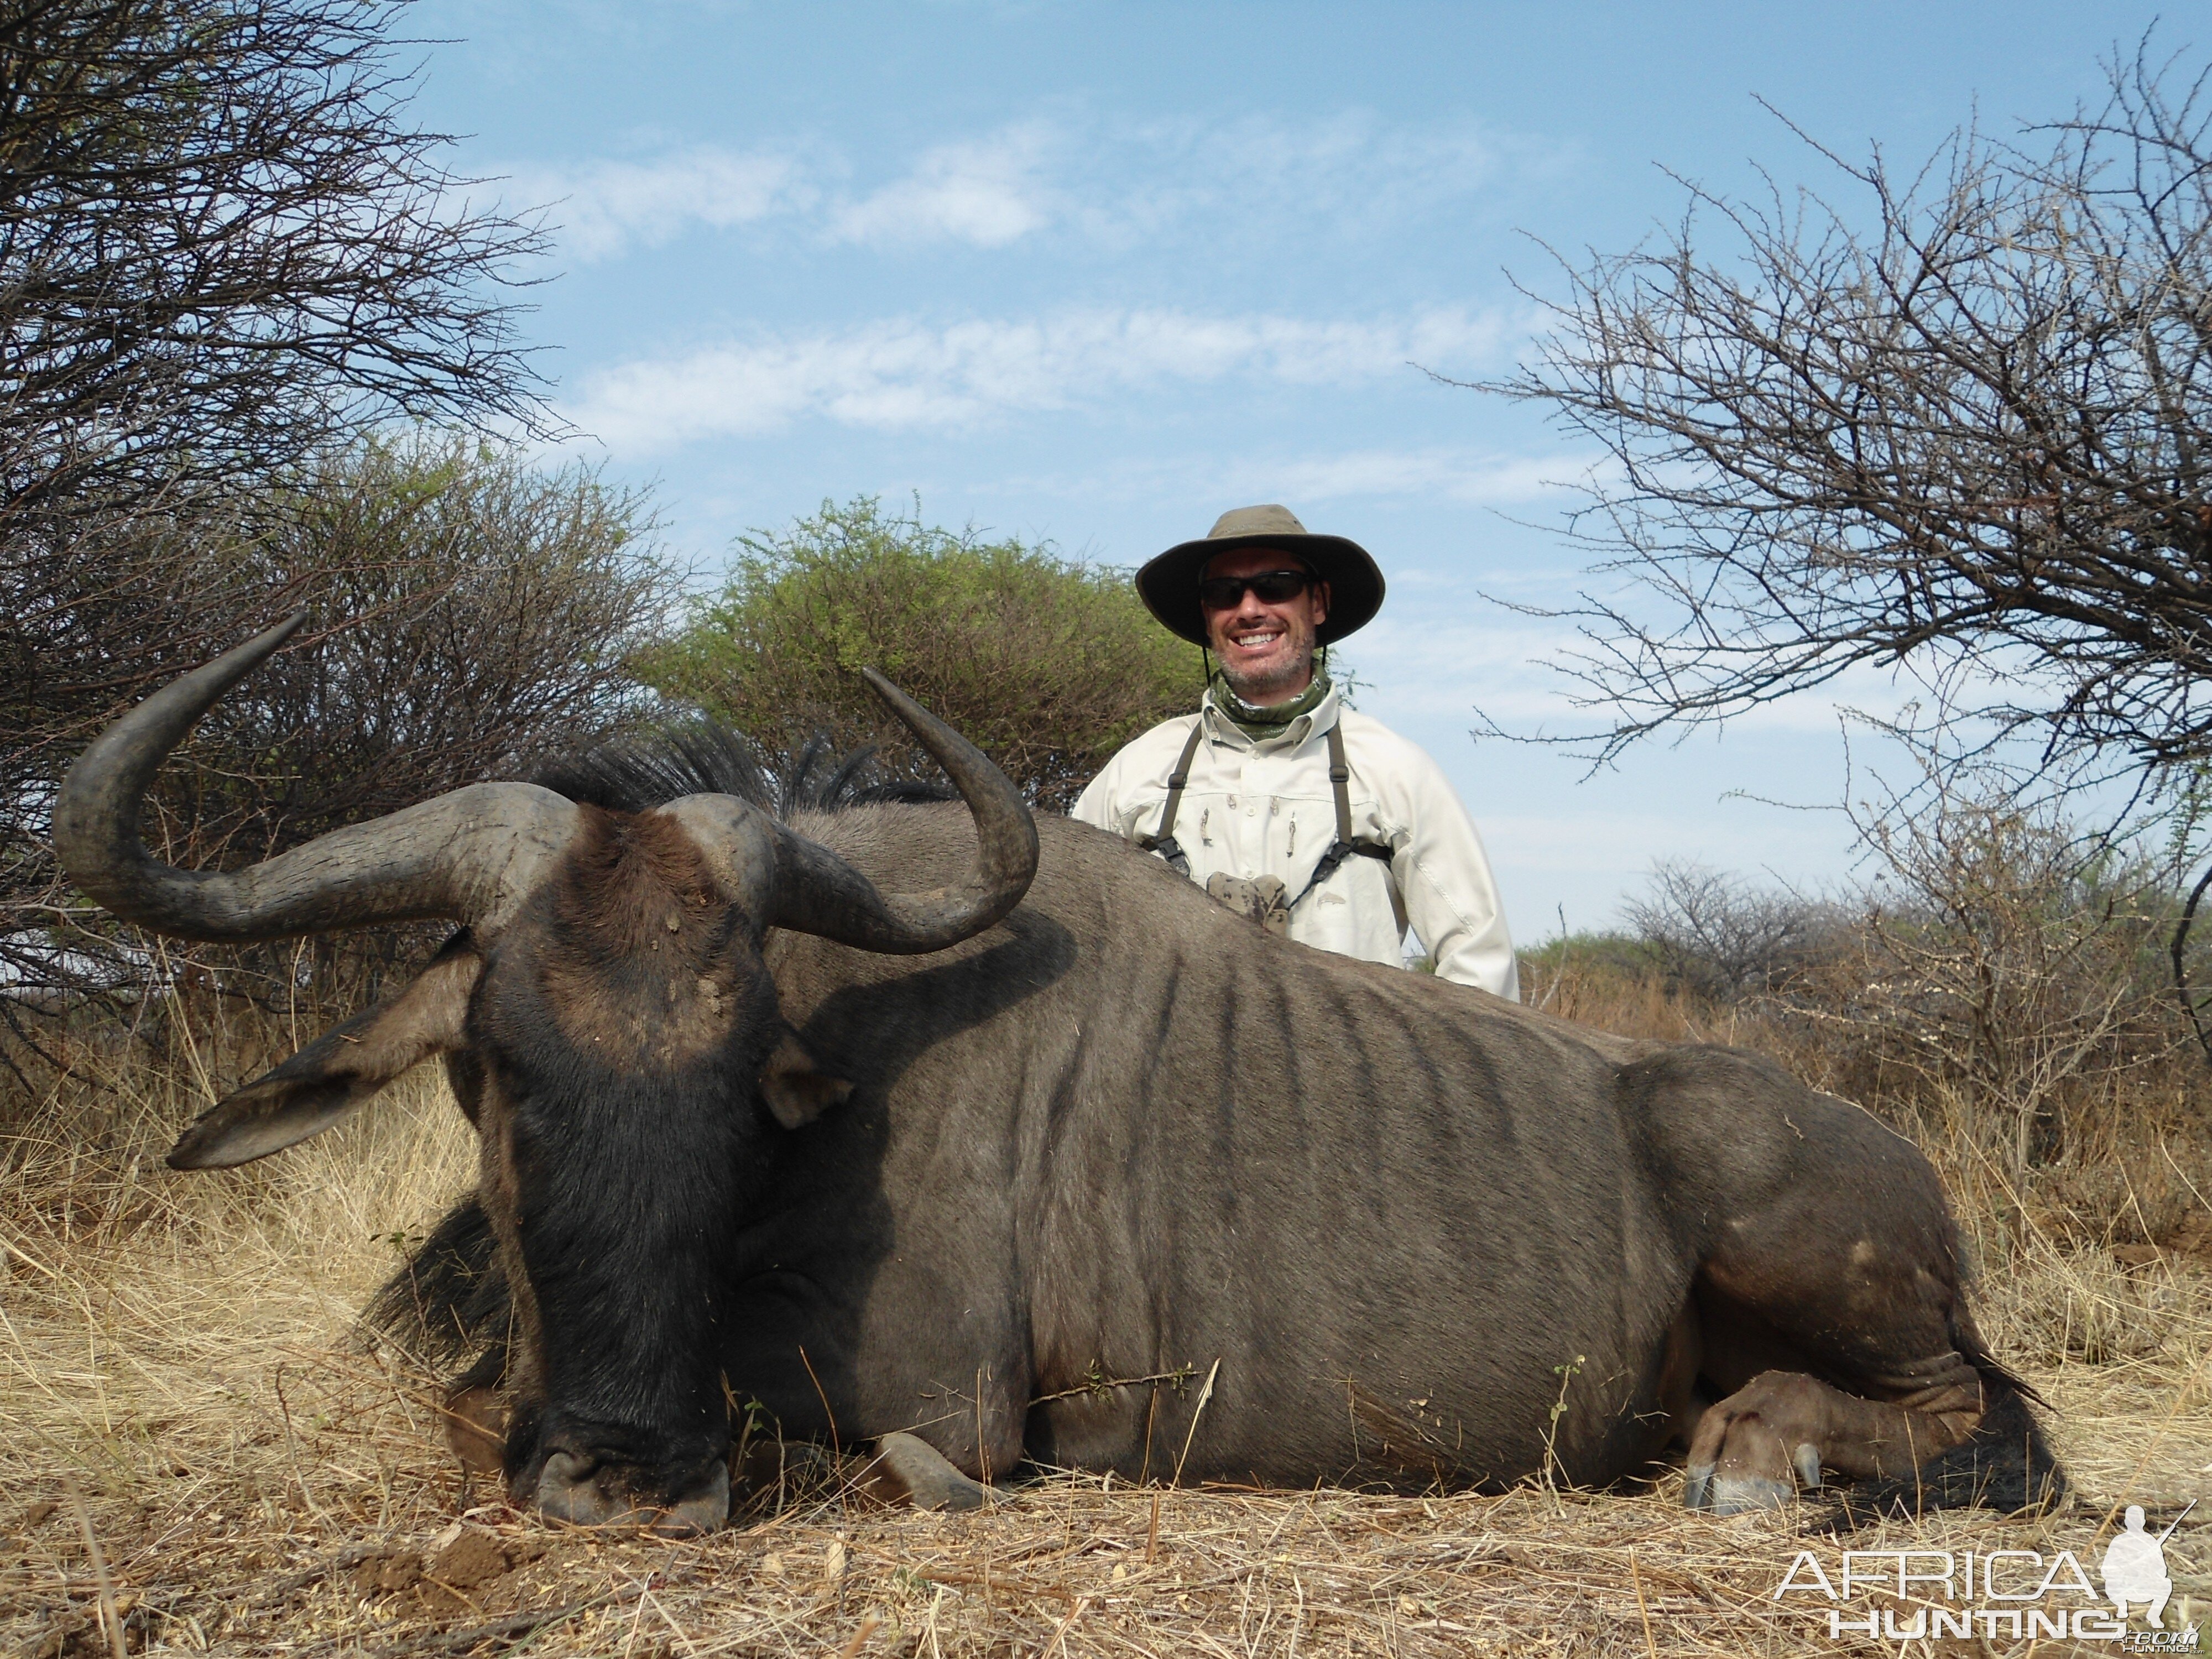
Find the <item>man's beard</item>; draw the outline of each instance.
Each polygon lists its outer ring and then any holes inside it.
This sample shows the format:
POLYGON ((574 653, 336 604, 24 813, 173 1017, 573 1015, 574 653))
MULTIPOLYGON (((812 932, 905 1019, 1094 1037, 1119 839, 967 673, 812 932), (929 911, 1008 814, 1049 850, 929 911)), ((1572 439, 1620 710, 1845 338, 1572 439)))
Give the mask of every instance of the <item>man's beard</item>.
POLYGON ((1309 651, 1292 658, 1279 666, 1248 675, 1231 667, 1225 661, 1219 664, 1220 675, 1231 691, 1246 704, 1259 705, 1282 701, 1304 689, 1312 679, 1313 653, 1309 651))

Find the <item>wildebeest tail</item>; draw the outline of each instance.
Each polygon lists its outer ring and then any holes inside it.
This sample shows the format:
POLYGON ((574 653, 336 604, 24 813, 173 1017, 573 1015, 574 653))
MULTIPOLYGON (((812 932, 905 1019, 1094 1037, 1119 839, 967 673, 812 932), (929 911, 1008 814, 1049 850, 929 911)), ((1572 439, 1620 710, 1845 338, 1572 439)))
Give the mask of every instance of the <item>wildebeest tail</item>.
POLYGON ((509 1313, 508 1291, 496 1261, 495 1241, 482 1206, 473 1195, 451 1210, 398 1273, 380 1288, 363 1314, 364 1322, 428 1362, 448 1367, 505 1335, 509 1313))
POLYGON ((1982 1507, 2005 1513, 2042 1512, 2055 1507, 2068 1492, 2067 1480, 2029 1405, 2033 1391, 1996 1361, 1968 1354, 1983 1376, 1987 1404, 1981 1420, 1966 1441, 1924 1462, 1909 1475, 1899 1479, 1863 1482, 1844 1492, 1813 1526, 1815 1531, 1848 1530, 1882 1516, 1909 1516, 1936 1509, 1982 1507))

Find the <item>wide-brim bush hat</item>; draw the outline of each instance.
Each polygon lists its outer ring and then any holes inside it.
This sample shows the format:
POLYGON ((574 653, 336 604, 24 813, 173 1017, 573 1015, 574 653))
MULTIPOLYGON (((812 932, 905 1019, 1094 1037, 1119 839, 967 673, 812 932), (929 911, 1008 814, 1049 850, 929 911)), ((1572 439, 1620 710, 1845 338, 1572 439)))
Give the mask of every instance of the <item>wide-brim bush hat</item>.
POLYGON ((1206 563, 1217 555, 1244 547, 1274 547, 1296 556, 1331 587, 1328 616, 1316 629, 1316 644, 1325 647, 1358 630, 1379 612, 1385 593, 1385 580, 1372 557, 1358 544, 1341 537, 1309 533, 1294 514, 1280 505, 1268 504, 1237 508, 1221 515, 1206 538, 1179 544, 1146 562, 1134 580, 1143 602, 1157 620, 1175 635, 1203 647, 1209 642, 1197 589, 1206 563))

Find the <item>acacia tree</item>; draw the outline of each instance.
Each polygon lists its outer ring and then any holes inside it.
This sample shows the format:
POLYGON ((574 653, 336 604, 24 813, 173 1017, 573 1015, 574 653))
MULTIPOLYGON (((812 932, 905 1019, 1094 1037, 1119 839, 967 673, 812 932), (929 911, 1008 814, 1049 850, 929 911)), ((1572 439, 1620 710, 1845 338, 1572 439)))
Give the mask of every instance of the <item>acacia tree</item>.
MULTIPOLYGON (((1537 404, 1605 453, 1571 526, 1606 581, 1566 610, 1583 641, 1562 662, 1586 706, 1607 713, 1593 747, 1601 757, 1662 728, 1722 720, 1870 664, 1903 669, 1931 686, 1944 728, 1969 750, 2024 734, 2037 739, 2047 778, 2131 780, 2136 798, 2198 813, 2212 742, 2212 76, 2151 58, 2148 37, 2132 58, 2109 64, 2105 101, 2007 142, 1964 131, 1920 167, 1899 172, 1878 150, 1860 164, 1814 147, 1845 187, 1841 201, 1774 185, 1755 203, 1694 189, 1680 226, 1650 248, 1565 268, 1565 296, 1547 302, 1553 329, 1515 375, 1485 388, 1537 404)), ((2179 983, 2187 915, 2172 947, 2179 983)))
POLYGON ((1764 888, 1685 860, 1661 860, 1653 866, 1644 894, 1624 902, 1622 915, 1631 931, 1652 951, 1669 980, 1717 1002, 1778 993, 1808 964, 1818 958, 1839 929, 1837 907, 1779 888, 1764 888))
POLYGON ((536 384, 512 337, 515 307, 498 281, 538 240, 532 228, 467 202, 467 185, 438 161, 447 139, 405 121, 410 77, 392 65, 388 30, 403 9, 389 0, 18 0, 0 15, 0 524, 11 536, 228 486, 301 459, 326 445, 333 428, 392 416, 534 419, 536 384))
POLYGON ((2112 759, 2164 781, 2212 755, 2212 94, 2141 54, 2111 69, 2108 101, 2008 143, 1964 131, 1923 167, 1900 175, 1880 153, 1856 165, 1823 151, 1855 198, 1838 206, 1808 191, 1739 203, 1697 189, 1680 226, 1656 246, 1568 269, 1565 296, 1548 303, 1553 330, 1516 375, 1485 388, 1539 404, 1607 453, 1571 525, 1610 580, 1565 613, 1581 624, 1584 647, 1568 664, 1591 705, 1612 711, 1604 753, 1662 727, 1718 720, 1828 682, 1858 664, 1903 665, 1942 681, 1954 712, 2039 736, 2052 760, 2112 759))
POLYGON ((530 428, 541 419, 540 386, 514 337, 516 261, 539 246, 532 226, 468 200, 469 185, 441 166, 445 138, 408 122, 409 74, 394 66, 390 31, 402 8, 381 0, 17 0, 0 9, 0 988, 34 982, 52 958, 41 933, 62 901, 46 838, 46 814, 62 770, 104 721, 165 678, 323 592, 331 569, 241 551, 281 545, 267 511, 353 434, 395 417, 530 428))
POLYGON ((865 497, 799 520, 787 531, 744 537, 725 590, 698 603, 680 636, 645 660, 644 677, 664 694, 699 705, 775 750, 800 752, 817 732, 840 745, 874 744, 893 778, 936 775, 926 755, 866 688, 856 671, 874 665, 976 744, 1041 805, 1064 810, 1123 742, 1196 700, 1202 674, 1196 654, 1151 620, 1123 574, 1065 563, 1046 548, 935 528, 865 497))

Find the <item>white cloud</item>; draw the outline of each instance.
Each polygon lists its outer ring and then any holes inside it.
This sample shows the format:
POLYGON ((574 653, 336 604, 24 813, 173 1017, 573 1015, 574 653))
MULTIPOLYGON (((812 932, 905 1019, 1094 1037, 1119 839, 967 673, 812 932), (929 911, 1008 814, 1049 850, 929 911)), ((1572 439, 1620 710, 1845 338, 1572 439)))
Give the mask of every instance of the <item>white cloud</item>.
POLYGON ((1168 246, 1336 243, 1371 238, 1393 222, 1441 210, 1509 176, 1538 176, 1558 168, 1557 155, 1460 124, 1401 127, 1356 110, 1294 123, 1269 117, 1129 124, 1076 115, 1029 119, 928 149, 887 181, 854 190, 842 183, 855 170, 852 159, 811 143, 738 151, 707 145, 562 168, 511 168, 519 192, 532 201, 552 201, 566 246, 580 259, 602 259, 632 246, 657 246, 693 226, 727 229, 780 217, 829 242, 891 248, 939 241, 1000 249, 1056 228, 1117 252, 1168 246))
MULTIPOLYGON (((997 494, 1041 495, 1081 500, 1212 499, 1222 495, 1291 504, 1362 499, 1448 501, 1484 507, 1506 507, 1551 500, 1559 480, 1572 481, 1589 469, 1589 457, 1572 453, 1521 456, 1463 446, 1427 446, 1404 449, 1380 448, 1290 455, 1224 455, 1211 453, 1116 459, 1098 468, 1064 472, 1026 473, 981 481, 977 487, 997 494)), ((1507 585, 1528 578, 1550 591, 1559 580, 1557 570, 1533 576, 1517 567, 1504 573, 1507 585)), ((1477 348, 1487 356, 1510 343, 1510 331, 1501 328, 1477 348)), ((1498 584, 1487 571, 1480 580, 1486 589, 1498 584)), ((1456 571, 1449 579, 1455 587, 1468 579, 1456 571)))
POLYGON ((644 161, 600 161, 569 172, 517 172, 514 186, 529 199, 548 201, 565 246, 585 261, 607 258, 633 245, 654 247, 695 224, 726 229, 810 207, 817 195, 799 161, 791 155, 769 152, 744 153, 704 146, 675 152, 644 161))
POLYGON ((1170 310, 1073 310, 1035 320, 979 319, 939 327, 908 320, 882 321, 838 331, 730 343, 611 368, 588 378, 566 417, 626 459, 712 436, 761 434, 806 418, 885 429, 977 423, 1000 416, 1074 407, 1109 392, 1174 381, 1205 381, 1237 376, 1299 385, 1347 385, 1404 371, 1407 362, 1459 362, 1491 352, 1505 332, 1496 316, 1455 308, 1372 322, 1322 322, 1268 315, 1200 316, 1170 310))
POLYGON ((943 145, 925 154, 907 175, 858 200, 836 208, 830 216, 829 232, 837 240, 878 244, 951 240, 990 248, 1005 246, 1045 225, 1055 210, 1051 192, 1040 176, 1054 140, 1050 130, 1038 123, 1006 130, 983 142, 943 145))
POLYGON ((1373 449, 1274 462, 1246 462, 1230 467, 1225 476, 1245 492, 1310 500, 1367 497, 1442 498, 1485 506, 1523 502, 1542 498, 1548 484, 1573 469, 1558 458, 1504 456, 1449 446, 1408 450, 1373 449))
POLYGON ((1235 223, 1248 238, 1255 232, 1343 237, 1370 234, 1377 224, 1434 208, 1498 182, 1512 163, 1522 171, 1549 164, 1523 145, 1503 143, 1462 123, 1419 128, 1390 125, 1365 112, 1352 111, 1295 122, 1260 115, 1223 123, 1189 119, 1103 134, 1079 150, 1094 161, 1080 214, 1086 229, 1099 240, 1125 243, 1164 234, 1182 225, 1200 222, 1213 232, 1235 223))

